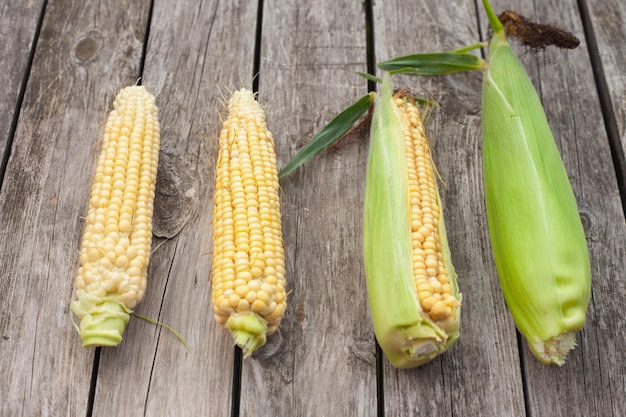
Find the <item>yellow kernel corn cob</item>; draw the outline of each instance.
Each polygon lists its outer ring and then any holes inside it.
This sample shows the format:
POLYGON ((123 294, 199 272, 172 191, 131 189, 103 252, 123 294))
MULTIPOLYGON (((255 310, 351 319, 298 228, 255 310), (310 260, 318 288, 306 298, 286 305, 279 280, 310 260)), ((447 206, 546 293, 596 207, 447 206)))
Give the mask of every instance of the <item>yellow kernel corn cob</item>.
POLYGON ((85 229, 80 248, 80 265, 75 283, 74 300, 70 307, 80 321, 79 332, 84 346, 116 346, 120 341, 131 311, 142 299, 145 291, 148 265, 151 250, 153 205, 158 164, 160 137, 158 113, 154 97, 142 86, 131 86, 121 90, 115 99, 113 108, 106 123, 102 146, 92 187, 85 229))
POLYGON ((435 321, 454 320, 459 302, 452 292, 441 249, 441 242, 439 232, 440 204, 429 144, 425 135, 419 109, 411 98, 399 94, 394 97, 394 103, 402 118, 407 122, 403 129, 405 144, 409 183, 411 225, 413 256, 413 274, 419 300, 424 311, 435 321))
POLYGON ((402 94, 392 97, 392 86, 389 75, 385 74, 380 95, 376 99, 372 121, 367 171, 363 219, 363 253, 370 308, 376 337, 383 351, 394 367, 405 368, 420 366, 448 349, 459 337, 461 299, 447 241, 443 213, 430 152, 418 108, 411 98, 402 94))
POLYGON ((251 91, 243 89, 234 93, 228 104, 228 115, 220 135, 215 187, 213 227, 214 231, 213 250, 212 298, 215 320, 222 326, 229 329, 236 343, 243 349, 246 356, 265 343, 266 337, 276 331, 286 309, 285 270, 278 191, 279 187, 273 139, 266 125, 264 112, 251 91))

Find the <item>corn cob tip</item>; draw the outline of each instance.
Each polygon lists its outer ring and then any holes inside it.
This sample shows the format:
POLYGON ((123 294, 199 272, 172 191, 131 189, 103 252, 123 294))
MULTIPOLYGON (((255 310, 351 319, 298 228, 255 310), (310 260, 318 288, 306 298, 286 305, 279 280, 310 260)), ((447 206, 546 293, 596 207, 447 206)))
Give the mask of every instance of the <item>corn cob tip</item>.
POLYGON ((72 302, 71 306, 72 312, 80 319, 80 324, 77 329, 81 338, 83 347, 116 347, 121 341, 124 330, 130 318, 131 311, 121 302, 107 298, 101 298, 93 297, 83 293, 78 299, 72 302))
POLYGON ((254 351, 264 345, 266 341, 267 329, 267 322, 256 314, 252 313, 247 313, 241 314, 233 313, 228 319, 225 325, 226 329, 230 330, 232 336, 235 342, 244 352, 244 357, 248 357, 254 353, 254 351))
POLYGON ((571 350, 576 346, 576 339, 575 341, 576 332, 570 331, 556 336, 545 341, 541 341, 534 343, 529 343, 530 348, 535 357, 543 363, 548 365, 552 364, 562 366, 565 362, 566 357, 571 350))

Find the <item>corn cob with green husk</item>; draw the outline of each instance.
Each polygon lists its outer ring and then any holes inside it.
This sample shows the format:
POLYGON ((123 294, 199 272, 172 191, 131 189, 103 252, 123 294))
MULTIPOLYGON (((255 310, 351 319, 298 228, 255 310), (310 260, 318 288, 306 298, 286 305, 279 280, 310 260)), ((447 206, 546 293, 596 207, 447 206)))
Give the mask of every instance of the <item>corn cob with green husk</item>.
POLYGON ((591 291, 591 273, 586 241, 574 194, 539 98, 523 67, 509 45, 504 30, 487 1, 483 0, 494 33, 489 52, 489 65, 484 75, 482 107, 484 188, 489 228, 495 261, 504 295, 517 327, 527 341, 534 355, 544 363, 562 365, 567 354, 575 345, 575 334, 583 328, 591 291))
POLYGON ((387 74, 384 79, 381 95, 376 98, 374 114, 372 120, 364 205, 363 248, 369 300, 376 337, 383 351, 394 366, 402 368, 415 367, 427 362, 448 349, 459 338, 460 308, 461 297, 456 282, 456 275, 451 262, 440 200, 430 153, 418 108, 410 97, 393 96, 391 83, 387 74))
POLYGON ((74 300, 71 304, 72 311, 80 321, 78 329, 84 347, 119 345, 131 311, 142 300, 146 287, 147 271, 151 248, 153 205, 158 164, 160 136, 157 107, 153 96, 142 86, 133 86, 121 89, 114 102, 114 108, 109 115, 105 128, 103 142, 91 191, 85 229, 80 248, 80 267, 76 278, 74 300))
POLYGON ((229 330, 235 341, 244 351, 247 357, 266 342, 266 337, 277 330, 286 309, 285 270, 279 199, 279 190, 276 160, 272 136, 266 125, 264 112, 251 91, 243 89, 234 93, 228 104, 228 115, 220 135, 215 188, 213 223, 214 234, 213 249, 212 299, 215 318, 219 325, 229 330))

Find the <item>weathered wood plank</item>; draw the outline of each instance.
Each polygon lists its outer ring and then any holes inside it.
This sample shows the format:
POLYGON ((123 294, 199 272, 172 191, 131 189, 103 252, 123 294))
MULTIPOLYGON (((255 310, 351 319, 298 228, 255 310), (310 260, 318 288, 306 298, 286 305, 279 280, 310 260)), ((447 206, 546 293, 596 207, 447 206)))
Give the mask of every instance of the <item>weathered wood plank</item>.
MULTIPOLYGON (((613 230, 612 218, 606 218, 601 210, 598 217, 605 220, 601 227, 594 227, 592 238, 601 250, 606 250, 606 255, 600 261, 603 268, 595 273, 594 294, 596 309, 602 313, 594 323, 597 327, 595 335, 599 349, 599 354, 602 359, 602 367, 597 371, 602 377, 596 385, 610 393, 609 398, 614 416, 624 415, 626 405, 619 399, 626 398, 626 374, 625 365, 618 352, 623 350, 622 341, 626 339, 626 325, 623 313, 626 302, 626 282, 624 278, 623 234, 613 230)), ((622 157, 626 152, 626 109, 624 105, 626 101, 626 82, 623 69, 626 65, 626 56, 623 42, 626 37, 626 3, 617 0, 601 1, 587 1, 591 22, 601 60, 602 74, 607 84, 614 118, 617 125, 617 134, 622 146, 622 157)), ((606 167, 608 158, 590 161, 588 171, 595 172, 597 167, 606 167)), ((615 196, 615 189, 609 188, 600 198, 601 204, 606 196, 615 196)), ((620 178, 620 188, 624 189, 624 178, 620 178)), ((624 222, 617 222, 620 231, 624 222)))
POLYGON ((4 2, 0 7, 0 90, 2 94, 0 98, 0 156, 5 153, 10 131, 17 109, 19 96, 23 83, 33 43, 35 39, 38 22, 44 2, 40 0, 29 2, 4 2))
MULTIPOLYGON (((572 416, 609 415, 623 415, 625 411, 622 399, 626 397, 626 369, 620 342, 626 338, 626 322, 622 313, 625 305, 626 283, 611 278, 622 275, 626 269, 622 247, 626 237, 626 229, 607 138, 579 12, 576 0, 554 0, 533 4, 522 1, 497 1, 493 3, 496 9, 512 8, 535 21, 556 24, 572 32, 581 39, 581 46, 573 50, 546 49, 538 54, 525 53, 524 48, 514 44, 540 93, 553 131, 576 195, 586 231, 592 266, 593 294, 586 327, 578 338, 579 346, 571 352, 565 365, 560 368, 544 366, 534 359, 524 342, 524 370, 528 396, 529 415, 572 416)), ((608 21, 599 25, 605 27, 608 21)))
POLYGON ((136 310, 140 314, 156 318, 178 330, 194 350, 190 354, 170 332, 136 320, 119 349, 105 352, 101 360, 93 415, 144 415, 157 416, 190 415, 225 416, 230 414, 234 346, 229 333, 217 327, 212 314, 209 275, 211 266, 213 189, 218 136, 221 129, 220 113, 224 114, 223 98, 233 89, 250 83, 252 78, 256 11, 256 3, 244 1, 181 1, 177 2, 157 1, 154 6, 143 81, 146 86, 155 92, 160 110, 162 140, 155 206, 155 235, 160 237, 154 246, 163 243, 153 254, 150 271, 151 285, 144 302, 136 310))
POLYGON ((0 242, 0 263, 3 269, 0 291, 3 312, 0 324, 1 344, 0 390, 3 394, 0 410, 1 415, 86 415, 94 351, 80 348, 80 340, 71 325, 68 311, 77 265, 77 249, 83 226, 82 216, 86 213, 89 192, 105 118, 115 91, 122 86, 134 83, 138 77, 143 38, 149 2, 126 2, 122 7, 104 2, 97 4, 67 1, 47 2, 46 15, 38 42, 0 198, 0 242))
MULTIPOLYGON (((376 411, 375 355, 373 334, 370 323, 361 255, 361 221, 367 141, 366 135, 358 134, 334 151, 322 154, 281 181, 284 236, 287 260, 287 278, 290 292, 288 312, 277 337, 255 357, 244 362, 242 381, 241 416, 374 416, 376 411)), ((340 2, 325 0, 316 2, 280 1, 265 1, 259 90, 261 100, 268 111, 268 124, 274 135, 280 167, 338 112, 367 92, 367 83, 354 72, 366 70, 365 35, 365 16, 361 2, 340 2)))
POLYGON ((623 70, 626 66, 626 50, 624 43, 626 36, 626 3, 619 0, 586 0, 587 6, 592 24, 592 30, 597 42, 604 77, 609 90, 612 107, 617 125, 619 137, 621 141, 623 154, 626 154, 626 107, 622 104, 626 102, 626 78, 623 70))
MULTIPOLYGON (((396 80, 396 87, 409 87, 416 93, 438 100, 442 107, 430 113, 427 125, 437 167, 443 183, 441 189, 449 243, 463 298, 461 313, 461 336, 455 347, 430 363, 415 370, 395 370, 386 361, 385 374, 385 415, 399 416, 436 415, 482 415, 519 416, 524 414, 524 407, 515 330, 506 310, 498 284, 489 243, 482 187, 480 122, 481 74, 477 72, 446 77, 427 78, 401 77, 396 80)), ((412 53, 453 49, 479 41, 474 3, 462 1, 442 2, 422 2, 407 9, 404 1, 376 3, 374 28, 378 61, 412 53)))

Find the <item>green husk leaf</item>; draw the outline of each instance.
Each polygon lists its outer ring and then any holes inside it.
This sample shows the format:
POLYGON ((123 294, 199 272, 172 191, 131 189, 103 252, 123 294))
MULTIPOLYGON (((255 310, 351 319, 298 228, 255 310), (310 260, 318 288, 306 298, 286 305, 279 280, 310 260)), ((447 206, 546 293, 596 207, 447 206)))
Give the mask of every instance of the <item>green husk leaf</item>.
MULTIPOLYGON (((412 259, 413 254, 409 205, 409 186, 403 134, 404 122, 392 101, 392 87, 388 74, 384 76, 381 95, 377 96, 372 122, 366 179, 363 220, 363 251, 369 302, 376 337, 386 356, 395 367, 408 368, 422 365, 448 349, 459 337, 459 316, 447 323, 436 323, 423 311, 418 299, 413 276, 412 259)), ((452 290, 460 301, 454 270, 451 263, 442 217, 440 223, 440 236, 444 259, 449 272, 452 290)))
POLYGON ((129 309, 121 302, 110 296, 98 297, 82 292, 78 299, 72 301, 70 305, 71 313, 70 317, 74 327, 79 334, 83 347, 116 347, 121 342, 123 333, 132 315, 153 324, 161 326, 173 333, 184 345, 191 354, 191 348, 183 337, 173 328, 157 320, 139 314, 129 309), (81 321, 78 325, 74 322, 74 315, 81 321))
POLYGON ((584 325, 591 292, 590 262, 585 237, 574 194, 538 95, 522 65, 508 43, 504 31, 494 29, 495 35, 490 45, 489 64, 483 82, 483 173, 488 223, 494 257, 504 297, 518 329, 528 342, 531 351, 542 363, 562 365, 567 354, 575 345, 575 335, 584 325))
POLYGON ((474 50, 482 48, 488 46, 488 42, 479 42, 473 44, 462 47, 452 51, 454 53, 465 53, 474 50))
POLYGON ((412 75, 446 75, 461 72, 476 70, 482 70, 486 68, 486 61, 476 55, 463 52, 467 48, 463 48, 458 52, 442 52, 414 54, 400 57, 378 63, 378 67, 388 71, 392 74, 402 73, 412 75))
POLYGON ((257 314, 251 312, 249 313, 233 313, 228 319, 225 325, 226 329, 230 330, 232 336, 234 341, 243 350, 244 357, 248 357, 253 354, 255 350, 261 347, 265 344, 267 337, 267 322, 257 314))
POLYGON ((71 311, 80 321, 79 325, 74 324, 74 326, 79 333, 83 347, 116 347, 122 340, 122 336, 130 317, 131 310, 127 308, 124 304, 111 297, 97 297, 82 293, 77 300, 72 301, 71 306, 71 311))
POLYGON ((370 107, 373 100, 374 93, 369 93, 358 100, 350 106, 341 112, 334 118, 303 147, 297 153, 279 172, 279 178, 286 176, 301 165, 309 161, 316 155, 343 137, 356 122, 370 107))
POLYGON ((382 79, 372 74, 361 72, 356 72, 356 74, 370 81, 377 83, 382 83, 382 79))

